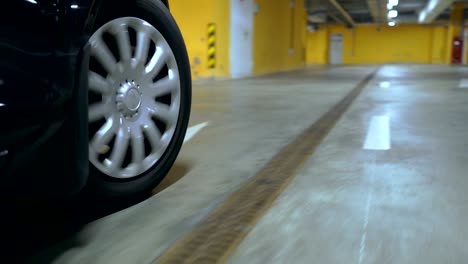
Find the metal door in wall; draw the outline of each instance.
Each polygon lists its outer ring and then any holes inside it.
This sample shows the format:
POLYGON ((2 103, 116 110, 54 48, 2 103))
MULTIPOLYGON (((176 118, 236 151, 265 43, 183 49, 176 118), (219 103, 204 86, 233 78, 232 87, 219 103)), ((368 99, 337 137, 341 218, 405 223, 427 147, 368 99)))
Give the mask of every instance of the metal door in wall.
POLYGON ((338 64, 342 64, 343 58, 343 35, 341 34, 332 34, 330 35, 329 58, 329 63, 334 65, 338 64))

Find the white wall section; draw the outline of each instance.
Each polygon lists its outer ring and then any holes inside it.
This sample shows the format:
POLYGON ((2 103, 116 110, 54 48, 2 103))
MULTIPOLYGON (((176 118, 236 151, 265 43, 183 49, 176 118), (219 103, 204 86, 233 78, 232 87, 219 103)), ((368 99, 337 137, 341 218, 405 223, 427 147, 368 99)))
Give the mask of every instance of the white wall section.
POLYGON ((253 0, 231 0, 230 3, 231 7, 230 30, 230 70, 232 78, 239 78, 252 75, 253 71, 253 36, 254 4, 253 0))

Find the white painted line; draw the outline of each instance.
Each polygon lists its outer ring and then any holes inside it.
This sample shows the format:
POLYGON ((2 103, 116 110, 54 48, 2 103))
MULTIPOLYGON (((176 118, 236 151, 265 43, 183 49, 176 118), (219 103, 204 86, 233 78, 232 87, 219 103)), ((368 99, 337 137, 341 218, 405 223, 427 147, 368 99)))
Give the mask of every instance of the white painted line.
POLYGON ((468 88, 468 79, 461 79, 459 86, 459 88, 468 88))
POLYGON ((184 139, 184 144, 191 140, 193 137, 205 127, 209 124, 209 121, 202 123, 199 124, 188 128, 184 139))
POLYGON ((363 148, 367 150, 390 150, 390 127, 389 116, 383 115, 385 116, 376 116, 372 117, 371 121, 363 148))

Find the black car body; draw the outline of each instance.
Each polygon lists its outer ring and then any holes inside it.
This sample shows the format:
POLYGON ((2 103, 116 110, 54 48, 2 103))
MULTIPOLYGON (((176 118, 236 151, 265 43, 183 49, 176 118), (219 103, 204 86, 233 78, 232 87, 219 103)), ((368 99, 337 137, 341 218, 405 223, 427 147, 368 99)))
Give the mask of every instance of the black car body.
POLYGON ((105 5, 117 5, 121 2, 136 1, 96 0, 5 0, 0 2, 0 121, 0 162, 1 186, 3 194, 34 194, 59 195, 76 193, 86 184, 89 170, 88 153, 87 102, 87 73, 90 49, 89 40, 96 18, 105 5))

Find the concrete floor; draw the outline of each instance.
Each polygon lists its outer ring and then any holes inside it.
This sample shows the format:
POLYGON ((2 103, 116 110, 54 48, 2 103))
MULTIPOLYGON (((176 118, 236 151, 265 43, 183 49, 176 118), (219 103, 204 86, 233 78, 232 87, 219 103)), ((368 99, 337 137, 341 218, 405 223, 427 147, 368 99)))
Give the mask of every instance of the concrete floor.
MULTIPOLYGON (((462 77, 468 75, 468 69, 459 67, 414 65, 396 66, 382 66, 378 73, 287 188, 237 249, 229 263, 420 263, 465 263, 468 258, 468 229, 464 220, 468 218, 468 173, 468 122, 468 89, 457 88, 462 77), (390 121, 390 150, 366 150, 362 148, 373 116, 387 116, 390 121)), ((209 120, 209 125, 186 144, 168 178, 151 198, 132 207, 91 223, 73 237, 43 252, 30 262, 51 261, 58 263, 148 263, 156 258, 255 173, 277 152, 342 98, 376 67, 370 66, 345 66, 341 67, 313 67, 306 70, 251 79, 198 83, 194 87, 192 126, 209 120)))

